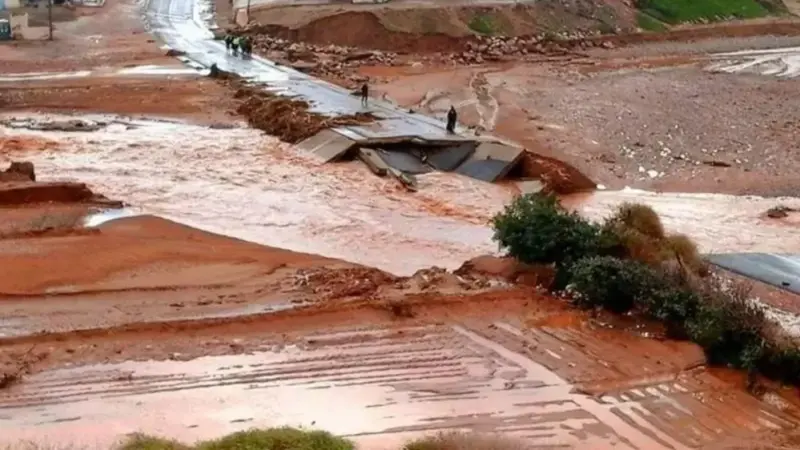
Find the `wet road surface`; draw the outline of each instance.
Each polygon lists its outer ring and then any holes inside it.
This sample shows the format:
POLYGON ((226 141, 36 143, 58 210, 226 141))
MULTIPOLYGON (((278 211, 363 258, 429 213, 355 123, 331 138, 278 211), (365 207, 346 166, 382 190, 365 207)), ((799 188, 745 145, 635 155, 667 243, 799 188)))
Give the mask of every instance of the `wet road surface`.
POLYGON ((343 127, 354 139, 415 136, 433 140, 465 140, 459 136, 447 134, 444 121, 422 115, 405 112, 383 101, 371 99, 368 109, 362 106, 359 98, 342 88, 254 55, 251 59, 244 59, 230 55, 225 49, 224 42, 215 40, 201 18, 197 0, 148 0, 146 14, 152 32, 172 48, 186 53, 180 60, 207 68, 214 64, 223 70, 236 73, 254 82, 263 83, 268 90, 285 95, 303 98, 311 104, 311 110, 328 115, 342 115, 368 111, 384 119, 368 125, 343 127))
POLYGON ((332 330, 251 355, 200 358, 187 362, 126 363, 54 371, 32 376, 0 398, 0 444, 35 438, 40 442, 106 445, 126 432, 144 431, 192 441, 252 427, 284 425, 317 427, 364 442, 363 448, 389 448, 410 435, 445 429, 467 429, 494 431, 526 439, 533 446, 559 446, 588 449, 694 449, 723 437, 744 436, 766 430, 783 430, 795 427, 797 410, 779 401, 768 404, 724 383, 703 369, 690 369, 703 354, 640 337, 637 342, 621 342, 577 329, 544 327, 528 331, 514 322, 499 321, 481 324, 450 324, 332 330), (595 397, 578 392, 599 392, 595 397))

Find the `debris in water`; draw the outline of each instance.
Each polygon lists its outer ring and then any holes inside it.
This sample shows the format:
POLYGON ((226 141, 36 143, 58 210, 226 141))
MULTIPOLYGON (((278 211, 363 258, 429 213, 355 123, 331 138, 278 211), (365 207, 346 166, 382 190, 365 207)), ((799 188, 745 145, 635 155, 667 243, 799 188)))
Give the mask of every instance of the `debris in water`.
POLYGON ((42 131, 88 132, 97 131, 109 125, 104 122, 79 119, 58 120, 36 119, 35 118, 21 119, 12 118, 0 121, 0 125, 12 128, 20 129, 21 128, 42 131))
POLYGON ((796 209, 792 208, 782 205, 780 205, 769 209, 766 214, 770 218, 779 219, 788 217, 790 213, 799 211, 796 209))

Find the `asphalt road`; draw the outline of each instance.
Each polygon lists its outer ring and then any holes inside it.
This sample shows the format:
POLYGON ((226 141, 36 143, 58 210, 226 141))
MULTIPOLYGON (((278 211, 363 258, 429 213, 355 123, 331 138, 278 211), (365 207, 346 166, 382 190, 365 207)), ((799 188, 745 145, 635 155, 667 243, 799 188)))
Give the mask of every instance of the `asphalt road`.
POLYGON ((708 256, 711 262, 719 266, 734 272, 795 293, 800 295, 800 255, 756 253, 737 253, 733 254, 717 254, 708 256))
POLYGON ((257 56, 245 59, 228 54, 222 41, 215 41, 202 16, 201 5, 194 0, 149 0, 146 6, 146 18, 152 32, 171 48, 185 53, 183 61, 193 66, 207 68, 214 64, 223 70, 236 73, 256 83, 262 83, 266 89, 285 95, 298 97, 310 102, 312 111, 328 115, 338 115, 369 111, 384 120, 364 126, 347 127, 348 135, 355 139, 405 137, 417 137, 429 140, 461 141, 474 139, 446 134, 445 122, 427 116, 406 112, 386 102, 372 99, 368 108, 362 107, 359 98, 346 90, 308 75, 257 56))

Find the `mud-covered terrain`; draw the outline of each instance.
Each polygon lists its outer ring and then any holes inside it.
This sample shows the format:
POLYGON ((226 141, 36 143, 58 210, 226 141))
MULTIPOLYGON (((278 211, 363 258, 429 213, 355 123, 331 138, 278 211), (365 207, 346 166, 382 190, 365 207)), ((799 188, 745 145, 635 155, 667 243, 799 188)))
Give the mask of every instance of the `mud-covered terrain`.
MULTIPOLYGON (((269 130, 240 109, 245 100, 227 82, 205 77, 209 68, 182 66, 145 30, 134 2, 109 0, 104 7, 76 13, 77 20, 57 23, 56 41, 17 41, 2 47, 0 151, 0 363, 0 446, 42 445, 108 448, 126 433, 139 431, 192 442, 254 427, 299 426, 324 429, 354 439, 363 450, 396 449, 412 437, 443 430, 498 432, 535 447, 665 449, 795 448, 800 414, 797 391, 731 370, 708 367, 701 347, 665 338, 665 330, 647 321, 579 310, 539 288, 553 278, 552 270, 498 257, 490 221, 519 191, 509 183, 486 183, 447 172, 419 175, 416 193, 390 177, 377 177, 358 161, 323 164, 295 146, 247 125, 269 130)), ((361 59, 333 47, 325 56, 351 60, 337 82, 358 84, 368 77, 373 95, 440 118, 452 103, 458 110, 460 124, 522 144, 530 151, 523 160, 544 183, 570 192, 596 182, 606 190, 562 197, 564 206, 598 220, 626 200, 652 205, 669 231, 691 235, 702 252, 800 252, 795 149, 798 111, 791 103, 798 81, 767 75, 713 72, 736 62, 710 53, 791 43, 791 37, 695 44, 660 42, 643 45, 618 41, 542 50, 486 62, 484 54, 516 51, 507 40, 445 60, 402 51, 391 65, 373 53, 361 59), (663 189, 664 193, 617 189, 626 186, 663 189)), ((768 316, 797 337, 798 296, 759 284, 754 293, 771 308, 768 316)), ((371 31, 328 27, 329 31, 362 38, 371 31)), ((218 22, 231 15, 218 1, 218 22)))

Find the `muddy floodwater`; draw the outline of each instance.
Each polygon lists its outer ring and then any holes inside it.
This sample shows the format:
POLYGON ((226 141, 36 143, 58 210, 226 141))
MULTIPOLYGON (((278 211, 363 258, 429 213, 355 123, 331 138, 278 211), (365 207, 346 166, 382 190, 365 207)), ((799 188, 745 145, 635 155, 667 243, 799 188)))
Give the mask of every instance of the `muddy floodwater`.
POLYGON ((624 202, 635 202, 650 205, 660 216, 668 233, 684 233, 694 239, 703 253, 761 252, 768 253, 800 253, 800 241, 797 236, 800 215, 791 215, 786 221, 766 218, 766 211, 778 205, 782 205, 795 209, 800 209, 800 198, 779 197, 774 199, 755 196, 738 196, 718 194, 676 193, 658 193, 632 189, 625 189, 620 191, 603 191, 572 196, 562 200, 565 205, 594 220, 600 220, 624 202))
MULTIPOLYGON (((6 154, 3 158, 32 160, 41 179, 72 179, 87 182, 95 191, 138 207, 142 212, 159 215, 198 228, 272 246, 340 258, 405 275, 428 266, 458 267, 463 261, 476 255, 497 252, 488 220, 514 196, 514 189, 451 174, 435 173, 420 177, 419 193, 407 193, 395 179, 375 177, 361 162, 347 162, 324 165, 288 145, 247 128, 215 129, 177 123, 140 120, 114 123, 95 132, 58 132, 0 128, 0 134, 55 141, 57 145, 6 154)), ((800 200, 694 194, 659 194, 633 190, 624 190, 569 197, 565 203, 593 219, 600 219, 623 201, 640 201, 651 205, 660 213, 668 230, 689 234, 705 252, 800 252, 800 240, 796 239, 796 227, 789 222, 763 219, 764 211, 778 204, 800 208, 800 200)))
POLYGON ((53 150, 34 149, 3 156, 9 159, 25 159, 34 162, 40 179, 72 179, 81 181, 110 198, 119 199, 142 210, 206 230, 272 246, 350 260, 404 275, 432 265, 455 267, 472 256, 496 250, 486 221, 513 196, 509 189, 447 174, 432 174, 420 178, 420 193, 408 194, 395 179, 375 177, 361 162, 321 165, 291 147, 250 128, 215 129, 165 122, 135 121, 127 125, 118 122, 97 132, 48 132, 0 129, 1 133, 48 139, 59 143, 53 150))

